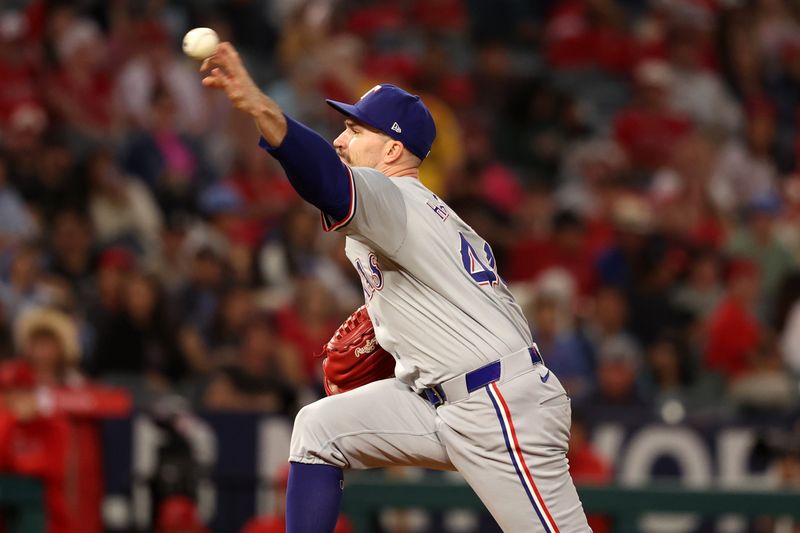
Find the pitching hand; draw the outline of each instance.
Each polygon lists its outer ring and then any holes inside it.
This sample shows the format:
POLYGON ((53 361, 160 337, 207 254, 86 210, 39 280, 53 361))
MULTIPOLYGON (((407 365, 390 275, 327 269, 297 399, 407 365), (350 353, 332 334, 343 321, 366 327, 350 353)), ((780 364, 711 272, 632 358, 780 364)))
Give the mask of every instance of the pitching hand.
POLYGON ((201 73, 206 74, 201 83, 206 87, 223 90, 236 109, 254 116, 263 105, 265 96, 258 88, 245 68, 238 53, 230 42, 223 42, 218 45, 214 54, 204 60, 200 68, 201 73))

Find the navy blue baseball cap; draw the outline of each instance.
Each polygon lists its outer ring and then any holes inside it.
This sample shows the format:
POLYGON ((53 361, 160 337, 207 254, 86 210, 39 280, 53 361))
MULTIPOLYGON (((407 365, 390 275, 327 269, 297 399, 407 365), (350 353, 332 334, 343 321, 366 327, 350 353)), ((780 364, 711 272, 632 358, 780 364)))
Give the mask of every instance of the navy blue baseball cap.
POLYGON ((431 113, 419 97, 391 84, 380 84, 372 88, 353 105, 327 99, 329 105, 343 114, 381 131, 404 145, 408 150, 421 159, 425 159, 429 152, 436 136, 436 128, 431 113))

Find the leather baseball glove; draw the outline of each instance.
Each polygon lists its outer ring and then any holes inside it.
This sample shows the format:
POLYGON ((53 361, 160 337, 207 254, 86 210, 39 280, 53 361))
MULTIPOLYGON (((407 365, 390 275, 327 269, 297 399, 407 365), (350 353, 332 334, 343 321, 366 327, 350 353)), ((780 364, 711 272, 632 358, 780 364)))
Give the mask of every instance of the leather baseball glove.
POLYGON ((394 376, 395 359, 377 343, 373 326, 365 306, 361 306, 339 327, 330 340, 323 348, 321 356, 325 357, 323 364, 325 390, 328 396, 351 390, 371 382, 394 376))

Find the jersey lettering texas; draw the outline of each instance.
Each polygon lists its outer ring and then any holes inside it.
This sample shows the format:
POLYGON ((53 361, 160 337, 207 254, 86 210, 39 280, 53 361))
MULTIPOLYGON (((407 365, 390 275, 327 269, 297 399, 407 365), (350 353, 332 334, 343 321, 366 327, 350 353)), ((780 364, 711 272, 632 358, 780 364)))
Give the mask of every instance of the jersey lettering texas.
POLYGON ((358 272, 362 282, 362 287, 368 301, 376 291, 380 291, 384 285, 384 276, 378 264, 377 256, 372 252, 370 252, 367 259, 369 272, 364 266, 360 258, 355 260, 356 269, 358 272))

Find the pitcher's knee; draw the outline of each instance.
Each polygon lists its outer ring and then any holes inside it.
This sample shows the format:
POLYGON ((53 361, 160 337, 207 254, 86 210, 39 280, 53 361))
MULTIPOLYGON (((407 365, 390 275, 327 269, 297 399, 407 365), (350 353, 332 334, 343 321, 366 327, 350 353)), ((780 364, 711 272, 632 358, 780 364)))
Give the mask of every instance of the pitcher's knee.
POLYGON ((292 433, 290 449, 290 461, 306 463, 322 463, 342 467, 346 466, 341 454, 337 452, 332 441, 333 433, 329 428, 335 419, 326 397, 302 408, 298 413, 295 420, 292 433))

